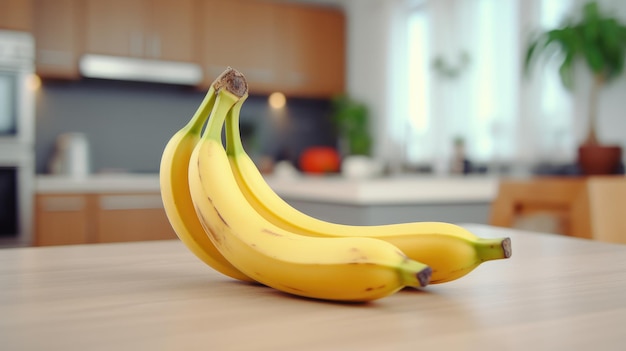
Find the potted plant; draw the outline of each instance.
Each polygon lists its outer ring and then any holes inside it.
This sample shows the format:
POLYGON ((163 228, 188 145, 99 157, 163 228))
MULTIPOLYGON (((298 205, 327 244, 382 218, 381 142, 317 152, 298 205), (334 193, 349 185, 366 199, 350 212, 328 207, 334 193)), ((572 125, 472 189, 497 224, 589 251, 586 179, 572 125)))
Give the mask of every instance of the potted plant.
POLYGON ((369 110, 365 104, 354 99, 346 95, 339 95, 334 98, 332 102, 333 112, 332 119, 336 128, 339 139, 339 146, 342 156, 341 171, 343 175, 353 178, 364 178, 379 175, 383 169, 380 163, 371 158, 372 137, 370 133, 369 118, 369 110))
POLYGON ((536 56, 551 54, 559 54, 562 58, 559 67, 559 73, 560 79, 566 89, 572 90, 574 86, 574 71, 576 61, 582 61, 592 74, 593 82, 589 92, 588 130, 586 137, 578 150, 578 164, 584 174, 610 174, 616 172, 621 163, 621 147, 614 145, 604 145, 599 142, 597 131, 597 120, 598 96, 603 87, 622 74, 626 56, 626 26, 615 17, 601 12, 596 1, 590 1, 583 6, 581 16, 577 18, 568 18, 563 26, 542 32, 530 41, 526 50, 524 69, 528 73, 536 56))
POLYGON ((338 95, 332 99, 333 114, 332 118, 338 134, 342 153, 346 155, 369 155, 371 150, 371 138, 369 128, 369 114, 368 109, 364 104, 353 99, 345 95, 338 95))

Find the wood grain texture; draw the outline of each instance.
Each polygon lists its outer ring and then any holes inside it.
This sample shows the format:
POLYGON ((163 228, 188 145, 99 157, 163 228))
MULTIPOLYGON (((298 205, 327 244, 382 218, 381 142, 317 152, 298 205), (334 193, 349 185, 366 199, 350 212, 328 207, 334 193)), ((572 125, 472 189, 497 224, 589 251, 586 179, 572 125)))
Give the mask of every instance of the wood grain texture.
POLYGON ((240 283, 213 271, 198 260, 177 240, 162 241, 5 249, 0 251, 0 339, 5 350, 374 350, 622 350, 626 340, 626 245, 611 244, 583 239, 468 224, 469 229, 483 237, 511 236, 514 255, 510 259, 485 263, 460 280, 419 290, 405 289, 392 296, 367 304, 340 304, 293 297, 262 286, 240 283))

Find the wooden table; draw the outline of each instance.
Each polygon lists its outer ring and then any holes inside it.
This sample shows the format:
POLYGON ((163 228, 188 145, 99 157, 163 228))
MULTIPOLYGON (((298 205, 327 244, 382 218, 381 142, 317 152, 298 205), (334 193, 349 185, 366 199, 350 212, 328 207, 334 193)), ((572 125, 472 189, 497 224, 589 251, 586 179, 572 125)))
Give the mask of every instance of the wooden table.
POLYGON ((462 279, 445 284, 429 286, 422 290, 405 289, 392 296, 367 304, 342 304, 292 297, 265 287, 237 282, 215 272, 202 264, 177 240, 167 241, 8 249, 0 250, 0 349, 6 350, 387 350, 623 350, 626 346, 626 246, 553 235, 516 231, 479 225, 467 225, 477 234, 484 237, 511 236, 514 256, 508 260, 487 262, 462 279))

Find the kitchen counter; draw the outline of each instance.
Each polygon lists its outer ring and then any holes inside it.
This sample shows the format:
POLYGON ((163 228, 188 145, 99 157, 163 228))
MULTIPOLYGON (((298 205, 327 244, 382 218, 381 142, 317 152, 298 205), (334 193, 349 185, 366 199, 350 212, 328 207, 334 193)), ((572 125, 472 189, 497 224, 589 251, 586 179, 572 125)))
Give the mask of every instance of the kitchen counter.
POLYGON ((376 205, 428 203, 459 203, 490 202, 496 195, 499 178, 484 176, 448 176, 444 177, 424 176, 408 176, 362 179, 351 179, 338 176, 326 176, 266 177, 268 183, 281 195, 294 200, 320 201, 340 204, 359 205, 376 205))
MULTIPOLYGON (((291 176, 268 175, 265 180, 282 198, 301 211, 327 221, 359 225, 370 225, 418 221, 432 221, 488 223, 492 199, 496 196, 500 178, 483 176, 455 176, 441 177, 409 175, 383 178, 359 179, 351 179, 338 176, 315 176, 298 174, 291 176)), ((102 174, 81 178, 41 175, 37 177, 36 190, 38 194, 81 193, 92 193, 159 192, 159 183, 158 174, 125 174, 102 174)))
POLYGON ((510 236, 514 253, 510 259, 487 262, 459 280, 415 290, 405 289, 391 296, 367 304, 341 304, 294 297, 263 286, 237 282, 212 270, 200 262, 177 240, 129 243, 5 249, 0 251, 0 338, 6 350, 257 350, 432 350, 621 350, 626 342, 623 326, 626 322, 626 246, 567 237, 468 224, 470 230, 483 237, 510 236))
MULTIPOLYGON (((499 178, 482 176, 470 177, 444 177, 404 176, 355 180, 336 176, 308 176, 278 177, 269 175, 265 178, 273 189, 283 197, 294 200, 318 201, 339 204, 362 205, 408 204, 417 203, 448 203, 489 202, 495 197, 499 178)), ((82 178, 72 178, 64 176, 39 175, 36 180, 36 192, 41 193, 62 193, 148 191, 159 191, 159 183, 158 174, 123 174, 100 174, 82 178)))
POLYGON ((79 178, 75 178, 66 176, 48 175, 40 175, 36 176, 35 191, 39 194, 64 193, 103 193, 138 192, 160 192, 159 178, 157 174, 144 174, 120 173, 118 174, 100 174, 79 178))

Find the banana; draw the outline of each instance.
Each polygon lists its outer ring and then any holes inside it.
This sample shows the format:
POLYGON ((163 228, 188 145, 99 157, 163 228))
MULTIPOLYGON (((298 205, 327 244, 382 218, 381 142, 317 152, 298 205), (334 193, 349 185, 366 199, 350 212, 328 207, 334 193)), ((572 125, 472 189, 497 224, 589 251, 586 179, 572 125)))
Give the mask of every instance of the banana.
POLYGON ((206 234, 195 213, 188 184, 188 167, 191 154, 201 135, 202 128, 215 101, 215 90, 228 71, 214 81, 198 109, 188 123, 181 129, 173 135, 166 145, 161 158, 159 175, 162 200, 169 221, 180 240, 202 261, 216 270, 230 277, 240 280, 249 281, 254 281, 234 267, 229 261, 225 259, 213 244, 206 234))
POLYGON ((246 152, 242 144, 239 131, 239 109, 236 105, 229 113, 226 120, 226 146, 230 164, 235 178, 241 190, 250 204, 270 222, 279 227, 298 234, 316 237, 370 237, 384 240, 396 246, 412 259, 425 263, 433 269, 430 284, 448 282, 464 276, 486 261, 507 258, 512 255, 510 238, 487 239, 478 237, 462 227, 454 224, 441 222, 419 222, 372 226, 352 226, 327 222, 307 215, 292 207, 273 191, 246 152))
POLYGON ((369 301, 387 296, 406 286, 423 287, 429 282, 431 269, 422 263, 412 260, 390 243, 372 238, 320 238, 298 235, 270 223, 250 205, 241 191, 231 170, 225 148, 222 143, 222 129, 228 111, 235 105, 238 110, 247 97, 247 84, 244 77, 240 75, 217 93, 216 101, 203 136, 193 151, 189 165, 189 184, 197 215, 212 241, 222 254, 238 269, 261 283, 287 293, 311 298, 342 301, 369 301))

